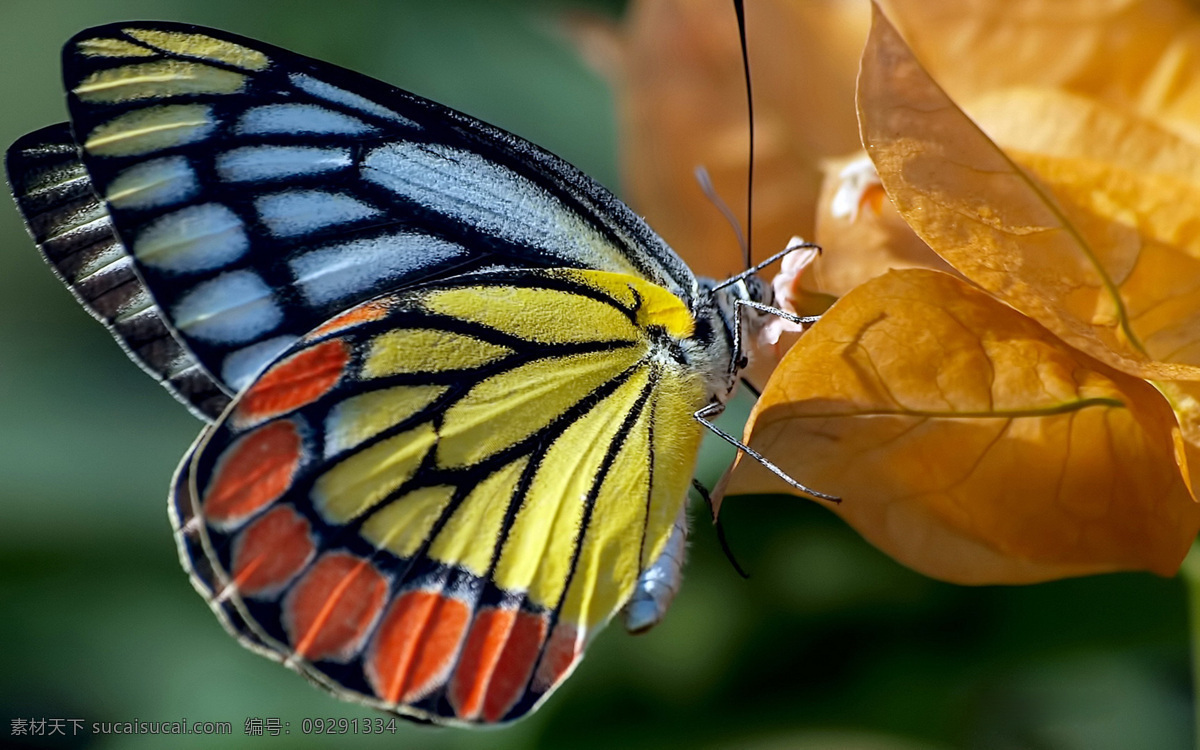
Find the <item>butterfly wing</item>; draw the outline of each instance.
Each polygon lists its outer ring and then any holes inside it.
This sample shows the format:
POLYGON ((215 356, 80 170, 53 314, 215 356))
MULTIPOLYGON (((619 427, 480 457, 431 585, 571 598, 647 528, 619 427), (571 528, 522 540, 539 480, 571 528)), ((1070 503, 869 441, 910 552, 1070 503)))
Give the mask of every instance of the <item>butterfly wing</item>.
MULTIPOLYGON (((650 281, 690 303, 697 283, 689 270, 641 220, 603 188, 566 163, 529 143, 460 113, 358 74, 232 34, 180 24, 142 22, 107 25, 83 32, 65 46, 62 62, 72 124, 14 146, 7 161, 17 199, 44 252, 58 268, 90 261, 91 254, 64 260, 63 253, 87 252, 78 242, 59 252, 58 235, 75 233, 82 214, 56 202, 48 211, 39 196, 62 193, 57 177, 67 176, 75 191, 64 199, 85 201, 89 227, 104 245, 103 258, 134 280, 124 289, 142 301, 159 333, 178 350, 153 359, 149 368, 170 386, 176 370, 191 369, 229 396, 246 386, 263 366, 307 332, 350 306, 424 279, 494 267, 578 267, 630 274, 650 281), (38 165, 56 159, 57 176, 38 165)), ((171 389, 211 418, 220 408, 191 395, 192 387, 171 389)), ((140 343, 107 315, 112 332, 136 351, 140 343)), ((86 304, 92 297, 80 277, 62 273, 86 304)))
POLYGON ((569 673, 594 633, 638 590, 629 625, 639 630, 656 622, 677 582, 685 531, 681 509, 700 436, 692 412, 729 392, 731 303, 701 292, 691 272, 631 211, 582 173, 529 143, 444 107, 333 66, 223 32, 176 24, 125 22, 83 32, 63 49, 71 122, 28 135, 8 151, 9 180, 34 238, 69 287, 147 370, 210 424, 178 471, 171 506, 184 565, 224 623, 248 646, 285 662, 340 695, 423 719, 469 723, 508 721, 529 712, 569 673))
POLYGON ((30 233, 47 261, 88 312, 106 326, 132 359, 202 419, 214 419, 229 404, 229 392, 189 352, 184 342, 176 336, 165 312, 156 304, 135 270, 133 260, 116 233, 110 213, 93 189, 91 180, 79 157, 77 147, 68 124, 62 123, 30 133, 15 142, 7 152, 6 165, 12 190, 30 233))
POLYGON ((174 500, 182 555, 209 601, 236 635, 344 697, 416 717, 448 722, 489 723, 512 720, 533 709, 573 669, 590 637, 630 598, 638 578, 665 549, 687 491, 702 430, 690 415, 709 399, 706 384, 681 346, 694 324, 686 305, 664 289, 627 274, 556 269, 481 273, 426 284, 359 305, 317 329, 279 357, 205 434, 180 470, 174 500))

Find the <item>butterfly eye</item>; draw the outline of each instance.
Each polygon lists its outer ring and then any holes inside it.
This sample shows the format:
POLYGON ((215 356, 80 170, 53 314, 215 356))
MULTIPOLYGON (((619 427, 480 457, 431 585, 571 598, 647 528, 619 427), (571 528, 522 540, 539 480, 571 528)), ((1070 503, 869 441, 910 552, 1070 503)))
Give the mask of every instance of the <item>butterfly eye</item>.
POLYGON ((746 278, 746 287, 747 297, 750 301, 765 304, 772 304, 774 297, 772 288, 760 276, 751 276, 746 278))

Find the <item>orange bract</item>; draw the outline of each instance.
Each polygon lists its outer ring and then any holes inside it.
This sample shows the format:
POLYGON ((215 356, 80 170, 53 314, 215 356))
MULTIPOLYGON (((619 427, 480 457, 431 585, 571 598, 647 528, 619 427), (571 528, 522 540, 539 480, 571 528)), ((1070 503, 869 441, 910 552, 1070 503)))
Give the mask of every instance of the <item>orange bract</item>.
POLYGON ((969 0, 951 3, 922 0, 885 0, 884 6, 909 41, 918 57, 953 98, 963 102, 986 91, 1024 85, 1073 92, 1110 104, 1134 115, 1152 118, 1192 137, 1200 135, 1200 55, 1196 54, 1200 23, 1194 4, 1183 0, 969 0))
POLYGON ((823 246, 829 248, 814 265, 811 273, 805 277, 806 283, 827 293, 838 295, 845 294, 863 281, 895 268, 926 268, 954 272, 953 268, 916 235, 883 192, 882 186, 874 183, 861 197, 865 201, 854 216, 834 209, 834 204, 849 191, 849 197, 860 197, 843 175, 844 170, 855 170, 871 163, 864 156, 827 162, 826 176, 817 210, 817 238, 823 246))
POLYGON ((965 276, 1042 323, 1071 344, 1115 366, 1144 377, 1200 379, 1200 228, 1189 227, 1180 214, 1192 210, 1187 197, 1200 189, 1172 176, 1142 175, 1120 167, 1084 159, 1026 155, 1023 166, 992 142, 930 78, 886 19, 879 18, 865 52, 860 83, 860 117, 863 139, 893 202, 918 235, 965 276), (1176 204, 1163 205, 1167 195, 1176 204))
MULTIPOLYGON (((967 583, 1024 582, 1128 568, 1172 574, 1200 527, 1200 511, 1174 467, 1173 416, 1156 390, 1069 347, 1038 324, 951 276, 930 271, 896 271, 864 284, 840 300, 783 359, 747 428, 754 446, 811 486, 844 496, 836 511, 875 544, 909 566, 943 579, 967 583)), ((784 484, 743 456, 729 492, 783 491, 784 484)))
MULTIPOLYGON (((881 203, 870 181, 844 196, 846 161, 828 163, 816 237, 826 250, 804 282, 843 296, 785 357, 767 385, 746 429, 746 441, 809 486, 844 497, 836 511, 869 540, 901 561, 936 578, 969 583, 1018 583, 1127 568, 1173 574, 1200 527, 1192 477, 1200 460, 1200 220, 1200 144, 1185 116, 1200 79, 1193 72, 1196 13, 1170 0, 1119 3, 969 2, 954 6, 894 0, 886 4, 932 65, 930 74, 878 9, 863 58, 857 98, 861 135, 888 200, 881 203), (1136 46, 1129 68, 1107 45, 1136 46), (1140 42, 1115 40, 1120 34, 1143 35, 1140 42), (1163 31, 1162 17, 1174 18, 1178 26, 1163 31)), ((727 492, 787 491, 784 485, 743 456, 726 484, 727 492)))
MULTIPOLYGON (((623 56, 615 71, 622 138, 622 161, 629 201, 698 273, 720 278, 742 269, 743 262, 727 222, 701 191, 694 175, 695 166, 706 166, 717 190, 745 226, 747 134, 745 89, 736 30, 727 0, 657 0, 633 4, 621 38, 623 56)), ((867 18, 861 6, 836 0, 756 0, 746 6, 756 119, 755 206, 754 229, 756 259, 783 248, 793 234, 811 238, 821 177, 820 160, 858 148, 852 88, 867 18), (778 65, 781 56, 794 64, 778 65)))

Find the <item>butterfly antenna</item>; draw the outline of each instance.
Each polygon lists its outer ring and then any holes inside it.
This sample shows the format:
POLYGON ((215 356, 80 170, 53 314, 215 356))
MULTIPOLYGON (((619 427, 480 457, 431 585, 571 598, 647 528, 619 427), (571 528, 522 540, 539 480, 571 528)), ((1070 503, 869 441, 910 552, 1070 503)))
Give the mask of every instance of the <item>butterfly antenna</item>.
POLYGON ((746 91, 749 133, 749 150, 748 169, 746 242, 743 246, 744 264, 748 269, 752 264, 753 195, 755 136, 753 102, 752 87, 745 27, 744 0, 733 0, 737 19, 743 66, 746 91))
POLYGON ((693 488, 697 491, 708 506, 713 520, 720 546, 728 561, 741 578, 748 579, 750 576, 738 562, 725 536, 724 527, 716 513, 716 509, 710 494, 703 484, 693 478, 692 483, 693 488))
POLYGON ((791 245, 761 262, 745 270, 718 283, 712 287, 712 292, 732 285, 748 277, 753 275, 780 259, 793 252, 804 249, 814 249, 820 251, 821 247, 815 244, 807 242, 801 242, 797 244, 791 245))
POLYGON ((706 198, 718 209, 730 225, 736 236, 737 241, 744 258, 749 258, 749 251, 746 238, 736 216, 725 201, 721 197, 716 190, 707 169, 702 165, 698 165, 695 169, 695 177, 706 198))

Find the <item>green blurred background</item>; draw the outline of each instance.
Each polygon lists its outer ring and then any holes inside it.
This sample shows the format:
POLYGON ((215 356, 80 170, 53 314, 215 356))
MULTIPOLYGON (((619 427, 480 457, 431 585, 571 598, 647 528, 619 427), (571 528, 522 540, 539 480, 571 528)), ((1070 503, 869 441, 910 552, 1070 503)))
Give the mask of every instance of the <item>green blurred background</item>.
MULTIPOLYGON (((1192 740, 1185 609, 1181 584, 1147 575, 1119 575, 1021 588, 962 588, 936 583, 897 566, 816 505, 791 498, 746 498, 727 502, 723 516, 732 545, 753 577, 744 582, 730 569, 699 509, 686 584, 664 625, 635 639, 614 626, 596 641, 579 670, 538 713, 510 728, 480 732, 409 726, 382 737, 304 737, 298 730, 304 717, 369 717, 372 711, 338 703, 286 670, 235 645, 191 588, 178 564, 165 509, 167 481, 200 424, 126 360, 104 331, 81 311, 41 262, 8 201, 0 210, 0 710, 0 745, 43 747, 555 747, 844 748, 848 750, 928 748, 1185 748, 1192 740), (96 736, 21 738, 8 736, 15 718, 77 718, 87 721, 230 721, 233 737, 96 736), (288 738, 243 736, 246 717, 279 718, 292 726, 288 738)), ((623 2, 476 1, 4 0, 0 9, 0 135, 5 144, 27 131, 64 118, 57 59, 62 42, 83 27, 123 19, 172 19, 220 27, 356 69, 474 114, 550 148, 618 190, 612 100, 603 82, 580 62, 553 22, 562 10, 582 8, 616 17, 623 2)), ((706 451, 701 475, 711 484, 728 453, 706 451)))

